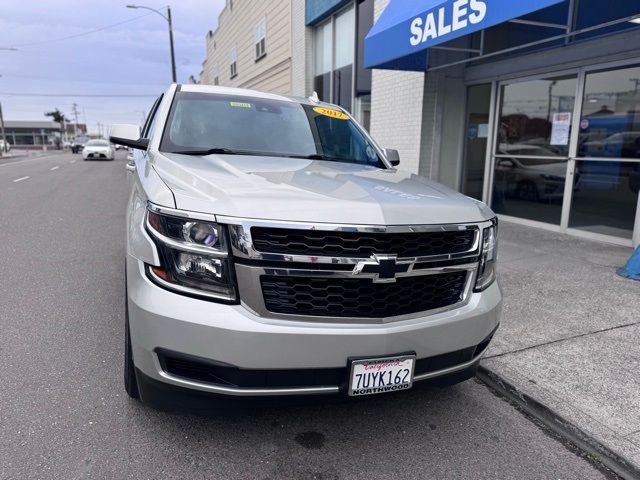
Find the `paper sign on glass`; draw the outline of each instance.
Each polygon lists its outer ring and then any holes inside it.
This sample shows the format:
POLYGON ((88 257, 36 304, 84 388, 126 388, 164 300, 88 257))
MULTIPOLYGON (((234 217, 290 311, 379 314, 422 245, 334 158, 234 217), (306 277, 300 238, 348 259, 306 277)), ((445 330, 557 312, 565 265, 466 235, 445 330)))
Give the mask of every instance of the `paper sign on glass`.
POLYGON ((571 112, 560 112, 553 114, 552 127, 550 145, 568 145, 571 120, 571 112))

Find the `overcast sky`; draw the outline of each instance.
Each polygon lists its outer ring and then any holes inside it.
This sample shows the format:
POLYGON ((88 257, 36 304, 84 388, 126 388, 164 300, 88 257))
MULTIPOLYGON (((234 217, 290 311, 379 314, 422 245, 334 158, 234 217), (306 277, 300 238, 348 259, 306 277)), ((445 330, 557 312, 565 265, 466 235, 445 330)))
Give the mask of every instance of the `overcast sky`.
MULTIPOLYGON (((106 30, 65 40, 55 40, 135 18, 151 12, 125 8, 135 0, 0 0, 0 96, 5 120, 46 120, 42 113, 58 107, 71 119, 71 104, 78 103, 81 123, 85 115, 90 131, 97 131, 97 123, 140 123, 143 110, 147 112, 155 97, 171 83, 169 44, 166 20, 154 13, 106 30), (9 95, 17 93, 149 95, 149 97, 127 98, 43 97, 9 95), (14 47, 18 51, 2 51, 2 47, 14 47)), ((205 54, 205 36, 208 30, 216 29, 218 15, 226 0, 177 0, 171 5, 173 21, 178 82, 187 82, 189 75, 198 77, 205 54)), ((166 0, 144 0, 140 4, 159 9, 166 5, 166 0)))

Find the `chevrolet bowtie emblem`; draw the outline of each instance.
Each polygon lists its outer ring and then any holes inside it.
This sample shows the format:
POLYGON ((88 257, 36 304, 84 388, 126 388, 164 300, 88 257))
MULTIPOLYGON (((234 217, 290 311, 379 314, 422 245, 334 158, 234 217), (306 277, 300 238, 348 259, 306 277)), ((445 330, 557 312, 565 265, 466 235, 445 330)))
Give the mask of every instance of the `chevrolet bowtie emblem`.
POLYGON ((396 274, 407 272, 412 264, 412 260, 406 260, 399 263, 396 255, 385 255, 373 254, 370 259, 358 262, 352 272, 353 276, 365 276, 372 279, 374 283, 388 283, 396 281, 396 274))

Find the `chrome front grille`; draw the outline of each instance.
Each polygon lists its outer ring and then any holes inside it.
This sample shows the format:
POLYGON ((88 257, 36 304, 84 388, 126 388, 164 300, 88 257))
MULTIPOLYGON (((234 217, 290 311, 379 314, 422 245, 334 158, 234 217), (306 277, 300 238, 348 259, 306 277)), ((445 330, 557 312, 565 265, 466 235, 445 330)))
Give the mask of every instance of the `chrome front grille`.
POLYGON ((229 229, 241 302, 247 308, 262 317, 283 320, 344 323, 383 323, 418 317, 464 306, 468 302, 475 279, 480 251, 480 231, 491 222, 458 225, 414 226, 356 226, 249 220, 224 217, 217 220, 229 225, 229 229))
POLYGON ((252 227, 251 232, 254 248, 260 252, 292 254, 315 256, 360 257, 367 258, 374 254, 382 254, 393 253, 399 257, 415 257, 465 252, 472 247, 475 235, 474 230, 451 230, 424 232, 383 233, 365 232, 345 232, 252 227))

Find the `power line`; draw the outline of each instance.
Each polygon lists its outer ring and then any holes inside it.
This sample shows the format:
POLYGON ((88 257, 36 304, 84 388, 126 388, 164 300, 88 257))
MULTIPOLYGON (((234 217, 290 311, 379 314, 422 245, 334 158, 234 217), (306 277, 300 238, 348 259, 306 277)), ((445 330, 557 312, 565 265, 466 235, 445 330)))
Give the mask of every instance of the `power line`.
POLYGON ((35 93, 13 92, 0 92, 0 95, 12 96, 35 97, 72 97, 95 98, 153 98, 159 96, 154 94, 71 94, 49 93, 35 93))
POLYGON ((139 19, 147 16, 155 12, 150 12, 134 17, 130 19, 119 22, 84 32, 76 34, 49 40, 22 44, 17 44, 11 45, 4 47, 0 47, 2 49, 6 49, 19 48, 47 44, 55 42, 67 40, 72 39, 91 34, 128 23, 139 19))

